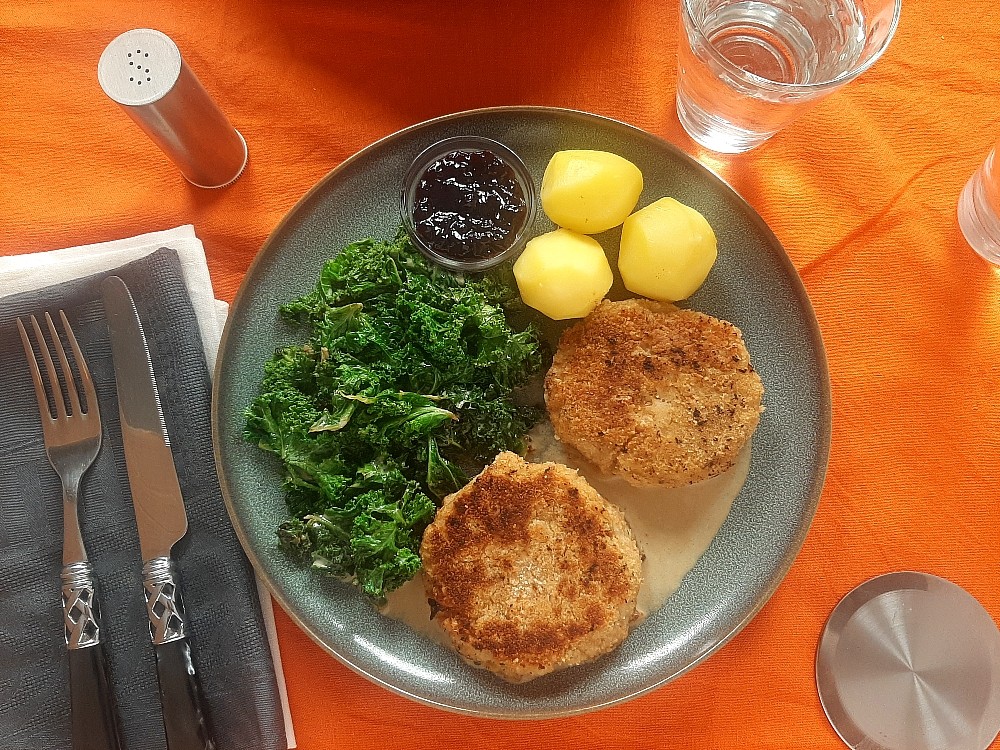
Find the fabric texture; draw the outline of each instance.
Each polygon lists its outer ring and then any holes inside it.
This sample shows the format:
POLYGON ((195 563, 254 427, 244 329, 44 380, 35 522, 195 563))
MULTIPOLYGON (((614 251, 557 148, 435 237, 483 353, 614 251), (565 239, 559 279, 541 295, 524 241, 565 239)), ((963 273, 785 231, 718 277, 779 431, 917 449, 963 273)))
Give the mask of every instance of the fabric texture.
MULTIPOLYGON (((165 748, 155 665, 142 588, 142 565, 118 418, 116 385, 107 327, 99 294, 100 274, 0 299, 0 393, 0 424, 5 425, 0 440, 0 602, 0 639, 9 651, 3 658, 4 690, 0 700, 0 748, 15 750, 70 747, 68 674, 59 590, 63 525, 60 481, 46 459, 37 405, 27 363, 14 322, 15 317, 65 309, 95 382, 102 421, 102 449, 82 483, 78 516, 97 581, 107 653, 127 748, 165 748)), ((228 520, 215 473, 209 417, 211 390, 198 324, 183 282, 178 253, 166 248, 116 269, 133 293, 146 333, 188 517, 188 533, 173 548, 185 604, 195 663, 208 706, 209 720, 220 750, 253 747, 273 749, 285 747, 278 692, 253 573, 228 520)))
MULTIPOLYGON (((886 571, 912 569, 938 574, 966 588, 1000 621, 1000 566, 997 561, 1000 429, 1000 274, 967 247, 954 212, 960 190, 1000 135, 997 102, 1000 74, 995 58, 1000 18, 988 0, 905 0, 900 27, 886 54, 868 71, 752 153, 730 157, 703 151, 684 135, 674 113, 678 6, 675 0, 468 3, 445 0, 222 2, 183 0, 152 5, 66 0, 6 3, 0 11, 0 102, 0 254, 21 254, 192 222, 203 240, 217 296, 231 301, 254 255, 288 210, 323 175, 362 147, 401 128, 435 116, 483 106, 534 104, 581 109, 624 120, 675 143, 725 178, 754 206, 784 245, 813 301, 827 349, 833 389, 833 441, 829 471, 818 515, 794 567, 762 611, 724 648, 677 681, 630 702, 592 714, 543 722, 501 722, 450 715, 395 695, 338 664, 279 610, 277 621, 298 745, 304 750, 391 748, 505 750, 510 747, 764 749, 844 747, 824 716, 814 685, 814 652, 828 613, 853 586, 886 571), (175 39, 185 59, 249 144, 250 162, 237 183, 218 192, 193 188, 96 84, 96 64, 103 47, 124 29, 154 27, 175 39)), ((2 640, 0 666, 8 663, 11 645, 2 640)), ((10 683, 0 669, 0 697, 10 683)))
POLYGON ((0 257, 1 298, 93 274, 146 256, 165 245, 176 252, 185 288, 195 314, 204 345, 209 372, 213 370, 219 340, 228 310, 227 303, 215 299, 202 245, 191 225, 87 245, 62 248, 43 253, 30 253, 0 257))

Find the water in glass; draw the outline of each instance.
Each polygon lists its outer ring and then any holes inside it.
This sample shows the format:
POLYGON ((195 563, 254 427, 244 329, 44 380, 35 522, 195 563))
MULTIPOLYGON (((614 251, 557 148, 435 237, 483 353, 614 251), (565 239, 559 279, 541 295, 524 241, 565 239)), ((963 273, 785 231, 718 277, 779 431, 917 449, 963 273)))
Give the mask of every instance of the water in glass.
POLYGON ((701 144, 718 151, 741 152, 758 145, 796 117, 829 89, 829 83, 851 74, 865 50, 867 25, 862 7, 853 0, 744 0, 736 3, 717 0, 682 0, 679 54, 678 113, 687 131, 701 144))
POLYGON ((996 265, 1000 265, 1000 164, 997 160, 997 156, 1000 151, 1000 141, 996 147, 990 152, 980 169, 970 178, 960 196, 958 204, 958 220, 961 230, 971 247, 985 259, 996 265))

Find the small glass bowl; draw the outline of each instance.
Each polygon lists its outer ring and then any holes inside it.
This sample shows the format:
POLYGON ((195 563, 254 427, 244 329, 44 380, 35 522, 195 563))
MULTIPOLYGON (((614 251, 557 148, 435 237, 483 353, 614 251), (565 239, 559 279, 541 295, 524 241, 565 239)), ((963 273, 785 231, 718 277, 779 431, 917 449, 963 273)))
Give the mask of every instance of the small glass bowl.
POLYGON ((521 158, 503 144, 488 138, 477 136, 459 136, 444 139, 434 143, 422 151, 414 160, 405 175, 401 197, 401 214, 403 223, 414 245, 429 259, 451 270, 467 272, 481 272, 498 265, 520 252, 524 245, 533 224, 538 202, 537 191, 533 180, 521 158), (447 154, 459 151, 487 151, 493 153, 510 166, 521 189, 525 204, 525 217, 520 229, 509 240, 509 244, 504 250, 489 257, 465 260, 445 256, 428 245, 416 231, 413 218, 413 211, 416 189, 422 176, 430 165, 447 154))

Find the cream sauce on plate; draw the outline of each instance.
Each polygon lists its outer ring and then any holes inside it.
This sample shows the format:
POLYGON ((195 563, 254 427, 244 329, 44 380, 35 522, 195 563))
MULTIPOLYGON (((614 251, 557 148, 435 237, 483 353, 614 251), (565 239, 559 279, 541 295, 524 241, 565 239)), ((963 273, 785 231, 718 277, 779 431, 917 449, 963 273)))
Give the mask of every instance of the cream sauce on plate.
MULTIPOLYGON (((642 577, 637 606, 641 619, 659 609, 680 585, 683 578, 708 548, 722 526, 747 478, 750 462, 750 443, 745 447, 730 470, 716 477, 681 488, 634 487, 621 478, 605 475, 571 447, 557 440, 549 420, 544 420, 529 433, 530 441, 526 459, 535 462, 556 462, 574 468, 606 499, 622 508, 643 556, 642 577)), ((381 611, 384 615, 400 620, 428 638, 447 645, 450 640, 431 615, 422 577, 419 573, 415 578, 391 593, 381 611)))

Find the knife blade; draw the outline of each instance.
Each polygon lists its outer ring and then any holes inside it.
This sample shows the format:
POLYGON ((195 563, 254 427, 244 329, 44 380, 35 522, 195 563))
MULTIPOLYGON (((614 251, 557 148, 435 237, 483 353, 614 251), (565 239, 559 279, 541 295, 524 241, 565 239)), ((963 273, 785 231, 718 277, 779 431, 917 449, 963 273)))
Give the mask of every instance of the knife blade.
POLYGON ((169 750, 215 750, 193 661, 177 571, 171 556, 171 548, 187 531, 186 513, 164 419, 148 346, 132 295, 121 277, 111 276, 102 282, 101 291, 110 334, 117 387, 122 438, 143 562, 143 579, 151 637, 155 651, 165 733, 169 750))

